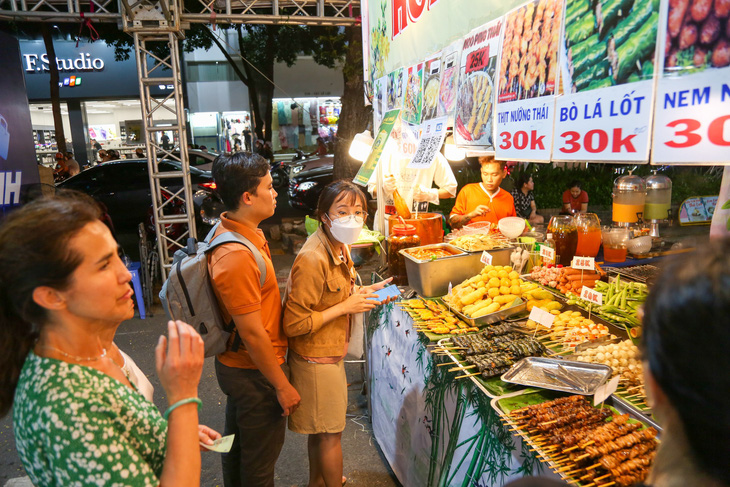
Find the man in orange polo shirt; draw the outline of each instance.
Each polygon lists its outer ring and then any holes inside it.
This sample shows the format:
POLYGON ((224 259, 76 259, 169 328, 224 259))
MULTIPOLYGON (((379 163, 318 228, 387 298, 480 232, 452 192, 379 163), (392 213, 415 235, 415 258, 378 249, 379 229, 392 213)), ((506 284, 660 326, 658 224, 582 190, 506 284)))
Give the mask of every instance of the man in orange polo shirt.
POLYGON ((274 487, 274 468, 284 442, 286 417, 299 406, 300 396, 287 379, 285 359, 287 350, 287 339, 281 325, 281 297, 267 242, 258 224, 275 213, 277 192, 273 189, 269 162, 257 155, 246 152, 219 155, 214 162, 212 171, 218 192, 227 210, 222 216, 216 235, 232 230, 247 238, 256 246, 266 262, 266 277, 262 287, 260 281, 261 273, 251 250, 238 243, 223 244, 212 251, 208 265, 213 286, 225 321, 233 319, 236 329, 228 343, 227 351, 216 356, 216 373, 220 387, 227 396, 225 435, 236 434, 231 451, 222 457, 225 487, 274 487))
POLYGON ((492 156, 484 156, 479 158, 482 182, 470 184, 463 187, 457 196, 455 204, 450 215, 450 224, 455 230, 471 222, 489 221, 495 226, 501 218, 516 216, 513 196, 499 187, 506 174, 506 162, 495 161, 492 156))

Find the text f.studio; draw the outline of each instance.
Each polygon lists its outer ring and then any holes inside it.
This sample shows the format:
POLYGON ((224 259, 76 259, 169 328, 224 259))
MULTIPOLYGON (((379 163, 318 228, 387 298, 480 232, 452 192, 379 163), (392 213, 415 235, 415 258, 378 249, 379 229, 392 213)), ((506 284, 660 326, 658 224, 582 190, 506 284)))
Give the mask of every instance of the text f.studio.
MULTIPOLYGON (((59 71, 99 71, 103 70, 105 65, 103 60, 99 58, 92 59, 90 54, 86 53, 80 53, 76 59, 67 58, 69 59, 56 58, 56 63, 59 71)), ((25 71, 29 73, 45 71, 49 71, 49 60, 46 53, 39 55, 35 54, 24 54, 25 67, 25 71), (40 65, 38 62, 40 57, 40 65)))

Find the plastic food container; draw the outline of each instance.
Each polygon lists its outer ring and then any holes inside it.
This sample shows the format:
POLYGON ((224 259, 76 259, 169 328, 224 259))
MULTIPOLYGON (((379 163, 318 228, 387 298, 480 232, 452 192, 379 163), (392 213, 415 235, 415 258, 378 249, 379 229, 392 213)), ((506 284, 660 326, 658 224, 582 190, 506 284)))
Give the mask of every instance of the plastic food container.
POLYGON ((508 217, 500 219, 498 223, 498 227, 501 233, 506 237, 511 239, 519 237, 523 232, 526 226, 526 223, 524 219, 517 217, 508 217))

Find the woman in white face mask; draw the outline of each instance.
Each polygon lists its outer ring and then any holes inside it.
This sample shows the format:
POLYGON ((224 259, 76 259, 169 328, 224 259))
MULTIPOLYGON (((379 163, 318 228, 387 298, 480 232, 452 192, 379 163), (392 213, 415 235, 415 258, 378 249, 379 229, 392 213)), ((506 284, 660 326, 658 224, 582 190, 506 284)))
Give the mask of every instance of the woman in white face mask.
POLYGON ((308 239, 295 259, 288 281, 284 301, 283 326, 289 340, 290 381, 301 396, 300 407, 290 415, 288 425, 290 430, 309 435, 308 444, 310 478, 309 487, 338 487, 344 484, 341 436, 346 424, 347 384, 343 360, 347 351, 350 334, 350 315, 370 310, 380 303, 375 292, 389 283, 390 279, 371 286, 361 287, 355 285, 356 274, 348 247, 357 240, 367 215, 365 194, 356 186, 345 179, 332 183, 323 189, 318 202, 317 216, 321 227, 308 239))

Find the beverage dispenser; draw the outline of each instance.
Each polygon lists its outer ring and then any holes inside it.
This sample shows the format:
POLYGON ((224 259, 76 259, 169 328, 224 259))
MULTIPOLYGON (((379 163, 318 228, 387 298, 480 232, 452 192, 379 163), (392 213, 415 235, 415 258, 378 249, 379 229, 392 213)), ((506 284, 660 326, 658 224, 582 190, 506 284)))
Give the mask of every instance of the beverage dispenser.
POLYGON ((646 186, 645 182, 641 177, 633 175, 630 171, 628 175, 617 178, 614 183, 613 194, 612 219, 617 225, 627 227, 640 221, 643 215, 646 197, 646 186))
POLYGON ((668 221, 671 216, 671 203, 672 183, 671 179, 663 175, 657 174, 655 169, 652 174, 645 179, 646 189, 646 199, 643 216, 644 220, 650 222, 650 236, 655 237, 659 237, 659 224, 668 221))

